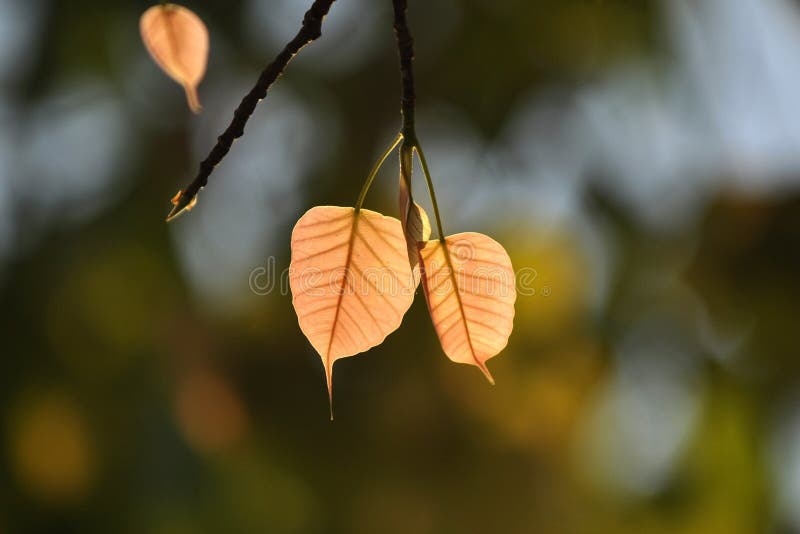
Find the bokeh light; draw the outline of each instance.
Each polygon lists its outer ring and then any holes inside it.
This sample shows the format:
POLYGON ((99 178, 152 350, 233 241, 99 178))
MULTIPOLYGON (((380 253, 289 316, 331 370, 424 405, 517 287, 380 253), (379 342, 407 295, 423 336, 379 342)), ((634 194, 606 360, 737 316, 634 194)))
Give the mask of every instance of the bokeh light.
POLYGON ((19 399, 11 415, 9 450, 11 454, 13 467, 19 482, 33 497, 56 505, 73 504, 86 498, 92 487, 97 467, 96 451, 84 415, 73 399, 64 393, 43 390, 36 392, 29 392, 19 399))

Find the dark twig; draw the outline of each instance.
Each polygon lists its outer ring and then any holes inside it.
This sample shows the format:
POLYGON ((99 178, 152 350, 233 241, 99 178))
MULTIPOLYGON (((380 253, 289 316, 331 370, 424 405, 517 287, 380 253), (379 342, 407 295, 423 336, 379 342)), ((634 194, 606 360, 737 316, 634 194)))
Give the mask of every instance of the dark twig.
POLYGON ((219 136, 216 144, 206 159, 201 162, 197 176, 186 188, 178 193, 172 201, 173 207, 167 218, 168 222, 187 209, 191 209, 195 202, 197 193, 207 184, 208 178, 215 168, 227 154, 235 140, 243 135, 245 126, 260 100, 265 98, 270 87, 280 76, 294 56, 306 45, 320 37, 322 21, 335 0, 315 0, 305 15, 299 32, 285 47, 260 75, 256 84, 242 100, 235 112, 232 121, 223 133, 219 136))
POLYGON ((402 82, 401 91, 401 106, 403 121, 403 136, 412 145, 416 143, 414 131, 415 91, 412 63, 414 56, 413 45, 414 43, 406 20, 407 0, 393 0, 394 14, 394 27, 400 59, 401 78, 402 82))
POLYGON ((394 27, 400 61, 401 79, 401 108, 403 120, 402 129, 403 142, 400 149, 401 171, 401 178, 405 183, 411 203, 414 201, 411 195, 411 162, 414 151, 419 156, 428 188, 434 213, 440 242, 444 242, 445 238, 434 188, 424 153, 415 132, 415 85, 413 73, 414 43, 406 18, 407 6, 407 0, 392 0, 394 9, 394 27))

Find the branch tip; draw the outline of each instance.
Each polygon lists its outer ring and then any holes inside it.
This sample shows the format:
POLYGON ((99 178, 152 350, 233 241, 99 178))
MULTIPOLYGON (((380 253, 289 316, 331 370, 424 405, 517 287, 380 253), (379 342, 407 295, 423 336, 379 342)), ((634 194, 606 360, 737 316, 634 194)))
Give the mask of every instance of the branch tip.
POLYGON ((170 200, 173 206, 166 218, 166 222, 170 222, 183 213, 192 210, 197 202, 197 198, 196 194, 192 195, 186 195, 183 190, 179 190, 177 194, 170 200))

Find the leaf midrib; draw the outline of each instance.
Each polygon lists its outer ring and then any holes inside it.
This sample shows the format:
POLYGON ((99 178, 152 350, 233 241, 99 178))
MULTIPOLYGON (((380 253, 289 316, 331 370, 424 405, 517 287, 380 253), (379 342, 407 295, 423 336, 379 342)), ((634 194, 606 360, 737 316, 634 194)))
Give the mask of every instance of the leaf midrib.
POLYGON ((484 363, 478 359, 473 345, 468 322, 464 311, 464 307, 461 299, 460 290, 455 274, 447 243, 445 238, 441 238, 439 242, 443 249, 446 262, 453 288, 456 297, 461 319, 464 326, 470 353, 476 365, 486 376, 490 383, 494 384, 494 380, 484 363))
POLYGON ((352 253, 356 235, 356 231, 360 217, 360 214, 354 210, 353 215, 353 221, 348 242, 347 254, 344 267, 344 275, 340 284, 339 293, 337 300, 336 309, 333 320, 328 346, 326 353, 326 367, 330 373, 331 364, 330 357, 331 349, 339 319, 345 287, 347 283, 352 257, 352 253))

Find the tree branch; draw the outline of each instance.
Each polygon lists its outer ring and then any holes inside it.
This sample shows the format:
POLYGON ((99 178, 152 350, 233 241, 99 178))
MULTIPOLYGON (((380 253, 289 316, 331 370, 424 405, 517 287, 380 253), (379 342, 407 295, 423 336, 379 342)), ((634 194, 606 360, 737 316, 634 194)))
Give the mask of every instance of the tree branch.
POLYGON ((416 144, 416 137, 414 132, 415 88, 412 63, 414 55, 413 41, 406 18, 407 0, 393 0, 394 12, 394 28, 400 60, 401 80, 401 108, 403 120, 402 132, 404 137, 411 145, 416 144))
POLYGON ((294 56, 305 46, 321 36, 322 21, 335 0, 315 0, 305 15, 299 32, 264 70, 260 75, 256 84, 243 99, 235 111, 231 122, 224 132, 218 137, 216 144, 206 159, 201 162, 197 176, 189 185, 172 199, 173 207, 166 220, 172 220, 185 210, 191 209, 196 201, 196 196, 201 189, 206 186, 209 176, 229 151, 234 141, 243 135, 245 126, 260 100, 265 98, 270 87, 278 79, 294 56))

